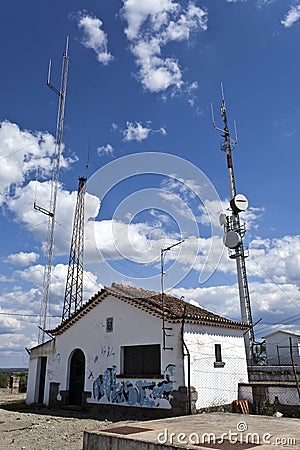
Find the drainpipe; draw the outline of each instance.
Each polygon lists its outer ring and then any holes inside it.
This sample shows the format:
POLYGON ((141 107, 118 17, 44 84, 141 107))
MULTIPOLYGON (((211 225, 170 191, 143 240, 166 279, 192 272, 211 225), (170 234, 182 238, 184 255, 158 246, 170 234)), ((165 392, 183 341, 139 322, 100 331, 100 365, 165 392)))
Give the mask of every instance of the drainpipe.
POLYGON ((182 319, 182 323, 181 334, 182 344, 183 356, 187 356, 188 364, 188 377, 187 375, 188 381, 188 415, 192 415, 191 402, 191 394, 190 390, 191 384, 191 372, 190 368, 191 364, 190 359, 190 353, 188 347, 185 342, 184 339, 184 329, 185 321, 186 309, 186 305, 185 305, 182 319))

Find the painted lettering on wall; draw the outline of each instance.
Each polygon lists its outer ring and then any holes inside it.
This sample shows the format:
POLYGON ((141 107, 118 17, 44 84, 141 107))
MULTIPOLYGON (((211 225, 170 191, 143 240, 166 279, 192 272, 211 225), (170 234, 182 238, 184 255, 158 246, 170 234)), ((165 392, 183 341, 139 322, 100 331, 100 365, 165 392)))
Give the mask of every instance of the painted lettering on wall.
POLYGON ((94 365, 98 360, 98 355, 90 354, 87 357, 86 370, 86 374, 88 374, 88 379, 92 379, 93 380, 95 379, 94 370, 94 365))
POLYGON ((114 347, 107 345, 109 346, 101 346, 101 355, 107 357, 115 357, 115 351, 114 347))
POLYGON ((164 372, 164 379, 159 381, 147 380, 127 380, 118 382, 116 376, 116 366, 106 369, 103 374, 99 375, 93 384, 93 396, 98 401, 104 400, 104 402, 117 403, 124 403, 131 406, 156 407, 171 407, 169 400, 170 400, 170 395, 173 388, 174 379, 173 378, 175 366, 174 364, 168 364, 164 372))

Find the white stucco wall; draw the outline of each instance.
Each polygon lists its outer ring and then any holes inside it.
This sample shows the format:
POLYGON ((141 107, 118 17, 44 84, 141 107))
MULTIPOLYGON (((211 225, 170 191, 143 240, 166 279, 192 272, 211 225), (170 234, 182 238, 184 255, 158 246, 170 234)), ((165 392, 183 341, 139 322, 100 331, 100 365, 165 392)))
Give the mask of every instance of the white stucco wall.
POLYGON ((290 353, 290 344, 289 337, 293 338, 292 339, 292 346, 293 356, 295 364, 300 365, 300 353, 299 348, 300 344, 300 340, 299 336, 280 331, 279 331, 265 337, 266 349, 267 360, 269 365, 291 365, 292 363, 290 353))
MULTIPOLYGON (((37 403, 38 401, 39 386, 40 368, 40 357, 47 356, 47 361, 46 372, 47 369, 49 358, 52 359, 55 353, 55 340, 51 340, 41 345, 36 347, 31 351, 28 376, 26 398, 26 403, 28 404, 37 403)), ((48 396, 44 395, 44 404, 48 396)), ((48 387, 46 387, 46 391, 48 395, 48 387)))
MULTIPOLYGON (((172 331, 167 331, 171 336, 166 338, 166 347, 173 347, 173 350, 161 351, 161 378, 156 379, 115 377, 122 372, 122 346, 162 344, 162 320, 148 313, 112 296, 109 296, 61 335, 57 336, 54 341, 35 348, 31 353, 27 397, 27 404, 36 402, 38 394, 39 360, 40 356, 47 356, 47 362, 44 401, 48 405, 50 382, 59 383, 59 391, 69 391, 69 370, 71 356, 76 349, 81 349, 85 357, 85 379, 84 390, 92 393, 88 402, 95 404, 113 404, 144 407, 171 408, 169 393, 174 389, 188 385, 187 376, 187 358, 182 359, 181 323, 175 324, 166 323, 166 327, 172 327, 172 331), (106 320, 113 316, 113 332, 106 332, 106 320)), ((184 338, 191 355, 191 385, 197 389, 198 395, 197 408, 229 403, 238 398, 238 382, 248 382, 243 334, 241 330, 185 324, 184 338), (214 368, 216 343, 221 344, 223 366, 214 368)))
MULTIPOLYGON (((191 357, 191 385, 197 389, 198 397, 196 407, 201 408, 231 403, 234 400, 238 399, 238 383, 248 383, 247 366, 244 343, 243 330, 214 327, 202 326, 190 324, 185 325, 184 339, 189 349, 191 357), (224 366, 215 367, 215 344, 221 344, 222 359, 224 366)), ((185 358, 185 364, 186 384, 187 382, 187 358, 185 358)))
MULTIPOLYGON (((162 344, 162 320, 151 315, 112 296, 109 296, 71 327, 55 339, 55 350, 52 356, 48 354, 44 403, 48 405, 50 381, 60 383, 59 390, 69 390, 69 369, 70 357, 75 349, 81 349, 85 356, 85 383, 84 390, 92 393, 91 397, 88 401, 95 404, 102 403, 109 404, 117 402, 121 405, 167 408, 171 407, 168 399, 164 398, 163 391, 176 389, 184 384, 183 366, 180 333, 180 324, 172 324, 172 336, 167 338, 167 346, 175 348, 173 350, 161 351, 161 369, 165 379, 165 385, 161 385, 164 379, 132 379, 114 378, 114 374, 119 374, 121 370, 121 347, 133 345, 162 344), (99 375, 102 375, 103 382, 100 391, 101 398, 97 399, 93 394, 93 388, 99 395, 99 389, 94 384, 99 375), (106 320, 109 316, 114 318, 113 332, 106 332, 106 320), (124 400, 123 390, 129 397, 129 402, 124 400), (168 384, 167 380, 172 380, 168 384)), ((34 388, 36 373, 36 356, 33 350, 30 365, 30 384, 26 402, 30 403, 34 401, 34 388)))
POLYGON ((35 397, 35 392, 37 388, 37 381, 38 375, 37 370, 38 358, 34 358, 30 358, 27 386, 26 397, 26 403, 29 404, 36 403, 37 399, 35 397))

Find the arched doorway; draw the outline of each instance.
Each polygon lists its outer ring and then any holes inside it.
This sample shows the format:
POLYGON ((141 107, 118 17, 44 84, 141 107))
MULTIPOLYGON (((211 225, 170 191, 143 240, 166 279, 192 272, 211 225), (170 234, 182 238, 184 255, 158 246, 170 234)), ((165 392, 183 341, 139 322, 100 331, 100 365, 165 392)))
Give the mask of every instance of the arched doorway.
POLYGON ((69 405, 82 405, 82 394, 84 390, 85 366, 85 358, 83 353, 81 349, 76 349, 71 357, 70 364, 70 368, 69 391, 69 405))

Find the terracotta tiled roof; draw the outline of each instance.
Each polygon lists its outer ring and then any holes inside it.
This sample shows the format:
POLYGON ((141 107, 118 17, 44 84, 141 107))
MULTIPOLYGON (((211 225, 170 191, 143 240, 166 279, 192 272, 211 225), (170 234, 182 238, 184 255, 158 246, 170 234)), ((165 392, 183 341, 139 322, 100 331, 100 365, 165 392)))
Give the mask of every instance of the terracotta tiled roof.
POLYGON ((181 322, 184 317, 185 322, 231 328, 247 329, 248 325, 242 322, 234 321, 221 316, 207 310, 199 306, 193 305, 181 299, 176 298, 169 294, 164 294, 164 312, 162 306, 162 298, 161 293, 117 284, 113 282, 112 286, 105 286, 102 290, 97 293, 86 303, 78 310, 54 329, 48 331, 53 335, 58 335, 62 333, 90 311, 109 295, 110 295, 145 311, 150 314, 162 318, 164 313, 165 320, 173 322, 181 322))

